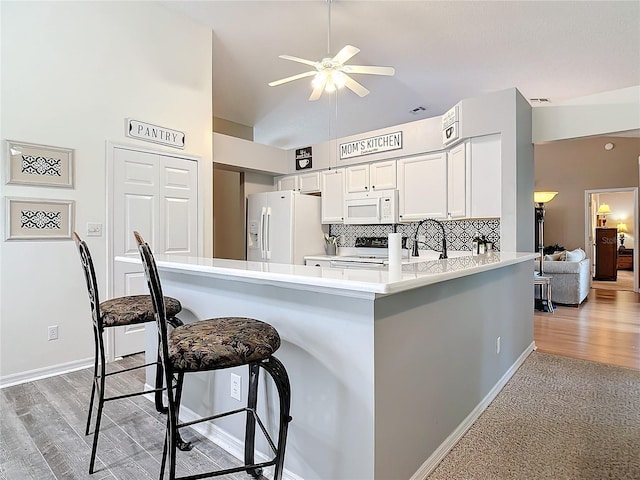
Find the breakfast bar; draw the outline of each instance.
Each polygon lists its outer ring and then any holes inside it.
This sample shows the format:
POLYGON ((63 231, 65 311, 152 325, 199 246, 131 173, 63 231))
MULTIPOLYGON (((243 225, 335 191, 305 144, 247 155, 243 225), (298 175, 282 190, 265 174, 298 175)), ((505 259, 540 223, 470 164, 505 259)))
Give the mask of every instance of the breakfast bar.
MULTIPOLYGON (((499 252, 489 254, 426 261, 383 270, 338 269, 309 266, 161 255, 156 256, 165 295, 181 299, 183 322, 219 316, 248 316, 268 322, 279 331, 283 343, 276 355, 288 369, 292 390, 291 421, 285 463, 285 478, 348 480, 423 479, 471 425, 533 349, 532 261, 536 254, 499 252)), ((229 371, 202 374, 184 387, 182 415, 203 414, 242 406, 238 400, 231 398, 229 371)), ((201 432, 235 455, 242 456, 243 422, 226 418, 201 432)), ((277 407, 273 386, 266 380, 261 383, 263 403, 258 408, 269 413, 277 407)), ((153 328, 147 332, 147 355, 154 357, 157 345, 153 328)), ((247 369, 239 368, 232 373, 242 376, 242 396, 247 391, 247 369)), ((116 257, 118 262, 140 262, 134 257, 116 257)), ((257 445, 260 451, 268 452, 267 444, 257 445)), ((271 418, 269 429, 277 425, 274 414, 271 418)), ((156 377, 148 371, 148 384, 156 377)))

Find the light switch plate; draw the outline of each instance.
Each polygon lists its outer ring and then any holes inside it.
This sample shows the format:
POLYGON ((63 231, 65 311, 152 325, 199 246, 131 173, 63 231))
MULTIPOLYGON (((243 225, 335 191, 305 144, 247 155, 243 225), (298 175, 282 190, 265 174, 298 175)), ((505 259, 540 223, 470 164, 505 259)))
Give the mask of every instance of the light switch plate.
POLYGON ((102 235, 102 227, 103 227, 101 223, 87 223, 87 236, 94 237, 101 237, 102 235))

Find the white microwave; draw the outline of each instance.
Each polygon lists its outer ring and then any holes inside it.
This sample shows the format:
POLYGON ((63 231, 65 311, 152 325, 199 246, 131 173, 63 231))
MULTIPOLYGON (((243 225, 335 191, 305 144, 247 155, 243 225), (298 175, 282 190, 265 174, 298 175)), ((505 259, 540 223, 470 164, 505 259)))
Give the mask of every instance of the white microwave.
POLYGON ((346 195, 345 199, 344 224, 392 224, 398 222, 398 190, 383 190, 382 191, 355 193, 346 195))

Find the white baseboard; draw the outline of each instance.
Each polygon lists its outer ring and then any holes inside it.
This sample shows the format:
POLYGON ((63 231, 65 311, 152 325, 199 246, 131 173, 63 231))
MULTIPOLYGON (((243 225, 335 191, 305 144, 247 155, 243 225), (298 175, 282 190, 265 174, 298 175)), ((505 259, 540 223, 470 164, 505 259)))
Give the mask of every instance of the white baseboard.
POLYGON ((535 342, 532 342, 496 384, 482 400, 462 422, 445 440, 421 466, 409 480, 426 480, 429 474, 433 472, 438 465, 469 429, 499 393, 508 381, 531 353, 536 349, 535 342))
MULTIPOLYGON (((210 422, 205 422, 190 427, 239 460, 244 461, 244 442, 240 440, 223 429, 210 422)), ((183 405, 180 408, 180 421, 185 423, 202 417, 183 405)), ((305 479, 284 468, 282 476, 283 480, 303 480, 305 479)), ((256 462, 264 462, 271 458, 256 450, 256 462)), ((264 468, 263 475, 271 480, 273 477, 273 467, 264 468)), ((152 401, 154 400, 153 394, 146 394, 145 397, 152 401)), ((155 388, 145 383, 145 390, 151 390, 155 388)))
POLYGON ((68 373, 89 367, 94 366, 94 357, 83 359, 28 371, 4 376, 0 378, 0 389, 49 377, 68 373))

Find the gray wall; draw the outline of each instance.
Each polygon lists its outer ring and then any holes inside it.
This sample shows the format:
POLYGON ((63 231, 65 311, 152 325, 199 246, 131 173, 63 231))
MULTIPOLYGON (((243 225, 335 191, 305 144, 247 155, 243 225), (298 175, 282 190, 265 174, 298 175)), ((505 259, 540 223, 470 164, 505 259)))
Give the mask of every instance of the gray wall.
POLYGON ((579 247, 584 248, 585 218, 585 190, 605 189, 623 187, 637 187, 639 183, 639 174, 640 138, 607 137, 603 136, 549 142, 535 145, 535 190, 540 191, 558 191, 558 195, 545 206, 546 210, 544 229, 544 244, 560 244, 572 249, 579 247), (610 141, 616 145, 612 151, 604 151, 604 144, 610 141))

